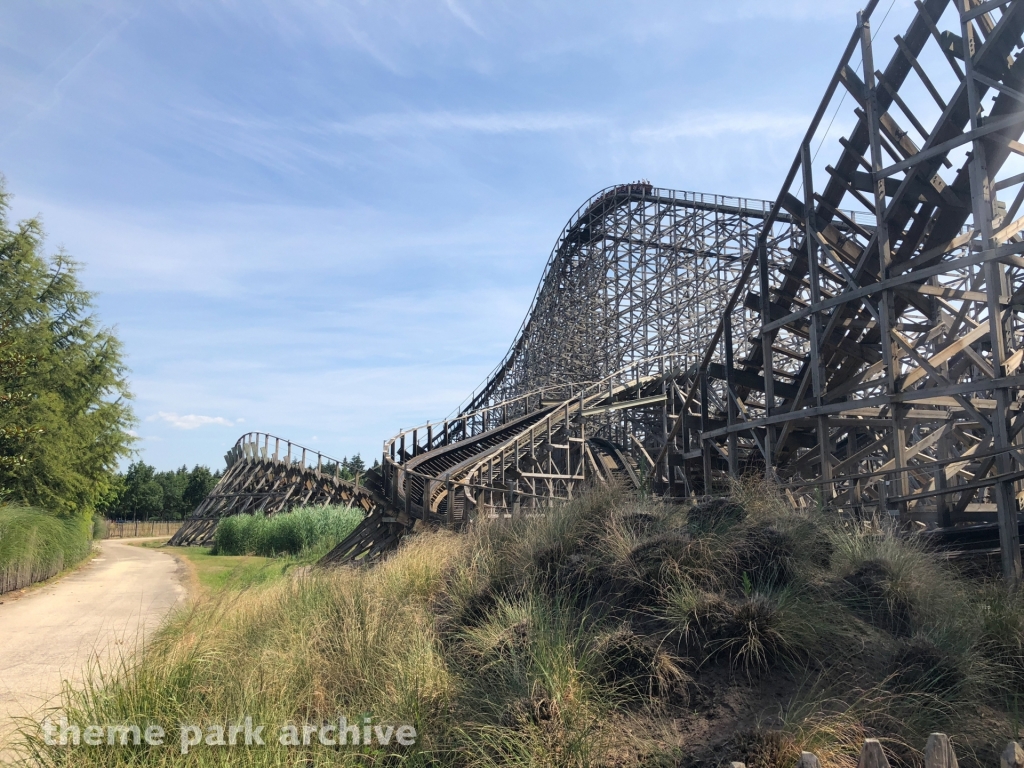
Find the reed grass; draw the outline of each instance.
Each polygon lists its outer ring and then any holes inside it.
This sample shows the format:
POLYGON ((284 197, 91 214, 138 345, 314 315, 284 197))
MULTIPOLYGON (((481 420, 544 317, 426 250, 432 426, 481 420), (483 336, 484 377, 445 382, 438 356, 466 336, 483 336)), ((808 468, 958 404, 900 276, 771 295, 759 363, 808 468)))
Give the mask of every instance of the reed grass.
POLYGON ((219 524, 215 537, 212 554, 229 555, 255 555, 269 557, 280 555, 299 555, 315 549, 328 551, 350 534, 363 518, 363 511, 343 506, 301 507, 286 513, 270 516, 245 514, 228 517, 219 524))
POLYGON ((40 509, 25 506, 5 505, 0 507, 0 594, 27 586, 49 578, 81 561, 90 551, 90 522, 83 517, 61 517, 40 509))

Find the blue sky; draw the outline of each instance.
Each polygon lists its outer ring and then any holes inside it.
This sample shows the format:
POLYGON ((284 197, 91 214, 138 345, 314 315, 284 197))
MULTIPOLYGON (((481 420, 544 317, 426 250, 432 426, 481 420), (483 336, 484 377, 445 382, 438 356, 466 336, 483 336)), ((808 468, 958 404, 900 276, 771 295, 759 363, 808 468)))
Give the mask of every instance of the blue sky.
MULTIPOLYGON (((244 430, 265 430, 335 455, 377 455, 383 439, 406 426, 444 417, 480 383, 512 342, 562 224, 585 199, 605 186, 645 177, 660 187, 773 199, 863 3, 844 0, 713 0, 650 0, 646 3, 453 0, 334 2, 327 0, 6 0, 0 7, 0 159, 16 218, 41 215, 51 250, 61 246, 85 264, 84 281, 97 295, 98 314, 124 339, 132 376, 141 457, 162 469, 198 462, 220 467, 223 453, 244 430)), ((911 0, 896 0, 883 34, 902 32, 913 9, 911 0)))

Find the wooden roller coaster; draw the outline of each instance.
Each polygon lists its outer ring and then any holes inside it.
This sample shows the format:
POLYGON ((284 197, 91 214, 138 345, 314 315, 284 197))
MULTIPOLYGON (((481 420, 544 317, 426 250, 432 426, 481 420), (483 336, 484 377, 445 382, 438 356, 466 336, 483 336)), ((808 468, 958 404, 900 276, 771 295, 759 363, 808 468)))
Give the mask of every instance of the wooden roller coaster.
POLYGON ((252 432, 241 437, 225 456, 227 467, 219 482, 170 540, 170 545, 181 546, 210 544, 219 521, 229 515, 249 513, 272 515, 299 506, 337 504, 360 508, 369 515, 381 503, 372 491, 360 485, 358 476, 353 483, 340 476, 341 463, 322 454, 268 434, 252 432))
POLYGON ((889 45, 885 67, 874 64, 883 41, 872 38, 873 0, 859 17, 776 200, 764 202, 663 190, 642 182, 608 188, 589 200, 571 218, 556 243, 526 319, 509 352, 481 387, 450 418, 401 432, 386 442, 381 465, 355 487, 311 465, 268 456, 268 438, 241 439, 220 484, 176 537, 182 544, 207 540, 219 516, 255 509, 270 512, 317 500, 352 500, 368 511, 364 522, 325 562, 372 561, 414 526, 432 524, 460 527, 475 518, 527 514, 574 495, 591 482, 626 482, 674 499, 713 493, 744 472, 764 474, 795 495, 808 495, 856 517, 877 516, 948 531, 973 523, 998 533, 1003 572, 1013 582, 1021 579, 1019 511, 1024 495, 1024 234, 1024 66, 1021 62, 1024 0, 918 0, 910 26, 889 45))

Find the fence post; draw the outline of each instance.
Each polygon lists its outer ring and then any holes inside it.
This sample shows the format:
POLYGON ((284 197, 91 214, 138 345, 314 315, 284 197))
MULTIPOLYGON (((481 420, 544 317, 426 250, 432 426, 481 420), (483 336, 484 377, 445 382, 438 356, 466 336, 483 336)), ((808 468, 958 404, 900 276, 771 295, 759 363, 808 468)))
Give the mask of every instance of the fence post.
POLYGON ((1014 741, 1010 741, 1001 756, 1000 761, 1000 768, 1024 768, 1024 751, 1018 743, 1014 741))
POLYGON ((889 762, 885 756, 880 743, 877 739, 866 739, 862 748, 858 764, 858 768, 890 768, 889 762))
POLYGON ((928 736, 924 754, 925 762, 925 768, 958 768, 958 762, 949 739, 947 735, 940 733, 933 733, 928 736))

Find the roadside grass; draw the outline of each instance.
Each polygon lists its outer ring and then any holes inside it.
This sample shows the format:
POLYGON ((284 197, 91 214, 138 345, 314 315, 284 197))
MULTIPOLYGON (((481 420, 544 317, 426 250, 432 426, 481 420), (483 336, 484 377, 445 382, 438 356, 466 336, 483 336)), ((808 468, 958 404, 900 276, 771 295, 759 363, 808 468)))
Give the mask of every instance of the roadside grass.
POLYGON ((188 561, 201 587, 212 592, 228 590, 241 590, 270 583, 282 578, 294 568, 309 563, 307 559, 262 557, 249 555, 236 556, 213 555, 210 548, 196 547, 159 547, 188 561))
POLYGON ((89 554, 91 546, 91 530, 88 520, 82 517, 61 517, 37 508, 4 504, 0 509, 0 594, 47 579, 78 563, 89 554))
POLYGON ((133 542, 132 546, 163 550, 184 561, 198 584, 207 594, 227 590, 242 590, 261 585, 266 585, 292 574, 298 569, 313 565, 321 555, 317 550, 310 550, 299 556, 266 557, 251 555, 234 556, 213 554, 211 547, 169 547, 166 539, 157 538, 152 540, 133 542))
POLYGON ((407 538, 397 552, 373 568, 313 569, 287 579, 288 562, 242 558, 231 577, 214 566, 227 558, 193 550, 183 554, 205 571, 210 594, 173 616, 143 654, 80 691, 66 690, 62 711, 75 723, 138 724, 235 724, 247 715, 273 735, 265 748, 197 746, 184 757, 174 736, 165 747, 53 748, 27 730, 22 743, 35 765, 449 766, 711 766, 734 760, 758 767, 794 765, 802 749, 816 751, 826 767, 854 768, 864 737, 881 739, 894 766, 919 765, 926 734, 939 729, 952 736, 962 766, 994 765, 1007 739, 1019 736, 1024 670, 1024 602, 991 584, 967 580, 906 537, 843 523, 823 511, 790 509, 769 487, 739 483, 732 496, 687 507, 668 506, 610 491, 595 491, 539 518, 477 524, 464 533, 429 532, 407 538), (281 725, 333 722, 341 715, 378 724, 412 724, 420 736, 415 746, 283 747, 275 739, 281 725))
POLYGON ((255 555, 269 557, 280 555, 298 555, 312 550, 324 554, 350 534, 364 517, 363 511, 349 507, 325 505, 327 506, 298 508, 286 513, 271 516, 255 515, 234 515, 223 520, 218 527, 214 538, 213 553, 219 555, 255 555))

